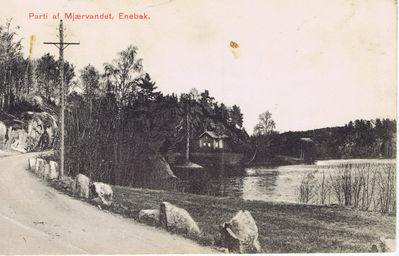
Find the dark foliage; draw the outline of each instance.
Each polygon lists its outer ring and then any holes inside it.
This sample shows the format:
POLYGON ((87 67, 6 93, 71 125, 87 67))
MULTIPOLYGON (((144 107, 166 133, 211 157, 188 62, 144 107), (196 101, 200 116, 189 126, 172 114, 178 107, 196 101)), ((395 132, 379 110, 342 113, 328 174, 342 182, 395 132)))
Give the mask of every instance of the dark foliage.
POLYGON ((267 136, 255 136, 251 139, 259 143, 257 161, 261 161, 265 159, 272 159, 280 155, 301 158, 301 150, 304 151, 305 159, 325 159, 358 158, 394 158, 396 155, 396 120, 385 119, 365 120, 360 119, 350 122, 343 127, 332 127, 306 131, 292 132, 287 132, 280 134, 275 133, 267 136), (302 138, 311 139, 311 142, 304 142, 302 138))
MULTIPOLYGON (((104 181, 112 184, 131 185, 141 184, 139 180, 146 171, 142 162, 149 156, 161 153, 165 155, 169 152, 186 152, 187 133, 194 146, 200 133, 207 129, 226 134, 231 137, 237 150, 250 148, 247 133, 242 129, 243 117, 238 105, 230 108, 218 103, 205 91, 201 95, 183 94, 179 97, 175 95, 161 95, 149 74, 143 72, 142 59, 137 57, 138 47, 130 46, 120 52, 112 62, 104 64, 104 74, 100 74, 95 67, 88 65, 79 72, 79 80, 75 78, 74 67, 67 62, 63 63, 67 95, 66 118, 66 144, 65 174, 73 176, 79 173, 86 174, 95 180, 104 181), (77 86, 83 90, 82 94, 72 91, 77 86)), ((23 58, 21 41, 16 39, 19 27, 13 27, 11 20, 0 27, 0 109, 10 122, 21 117, 25 111, 48 112, 54 116, 59 116, 60 88, 60 63, 51 54, 45 54, 40 59, 23 58)), ((56 132, 54 146, 58 149, 60 142, 60 134, 56 132)), ((61 122, 57 120, 59 128, 61 122)))

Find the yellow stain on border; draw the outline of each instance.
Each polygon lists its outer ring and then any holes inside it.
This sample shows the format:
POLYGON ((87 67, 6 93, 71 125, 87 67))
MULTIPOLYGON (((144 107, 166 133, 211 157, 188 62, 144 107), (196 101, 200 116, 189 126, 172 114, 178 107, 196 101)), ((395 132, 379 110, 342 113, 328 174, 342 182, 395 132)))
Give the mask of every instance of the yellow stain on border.
POLYGON ((30 42, 29 55, 29 59, 31 59, 33 51, 33 47, 35 43, 36 39, 36 36, 35 35, 31 35, 30 38, 30 42))
POLYGON ((240 48, 239 44, 233 41, 230 41, 229 46, 235 59, 238 59, 240 55, 240 48))

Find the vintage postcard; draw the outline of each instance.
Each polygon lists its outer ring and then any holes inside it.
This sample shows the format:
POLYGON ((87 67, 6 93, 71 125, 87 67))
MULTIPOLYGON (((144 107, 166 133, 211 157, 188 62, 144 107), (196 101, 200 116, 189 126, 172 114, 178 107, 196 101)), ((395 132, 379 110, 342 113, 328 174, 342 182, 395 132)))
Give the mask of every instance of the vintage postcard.
POLYGON ((392 253, 396 252, 397 133, 397 2, 393 0, 322 1, 318 0, 113 0, 11 0, 1 2, 0 16, 0 255, 109 254, 214 254, 237 253, 252 254, 305 253, 392 253))

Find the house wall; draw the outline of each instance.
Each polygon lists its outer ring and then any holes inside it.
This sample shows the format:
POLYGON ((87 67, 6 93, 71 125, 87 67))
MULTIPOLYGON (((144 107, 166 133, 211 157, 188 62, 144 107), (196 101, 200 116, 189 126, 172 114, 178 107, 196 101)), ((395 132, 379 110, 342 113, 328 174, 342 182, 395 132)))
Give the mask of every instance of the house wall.
POLYGON ((211 137, 207 136, 202 136, 204 137, 200 138, 199 143, 200 148, 208 148, 213 149, 214 147, 214 141, 211 137))
POLYGON ((218 151, 222 152, 230 151, 229 141, 228 137, 227 139, 215 139, 207 135, 204 135, 195 143, 196 149, 193 149, 195 153, 195 150, 201 150, 201 152, 205 152, 209 150, 213 151, 218 151))
POLYGON ((224 148, 223 139, 214 139, 213 143, 214 147, 214 149, 222 149, 224 148))

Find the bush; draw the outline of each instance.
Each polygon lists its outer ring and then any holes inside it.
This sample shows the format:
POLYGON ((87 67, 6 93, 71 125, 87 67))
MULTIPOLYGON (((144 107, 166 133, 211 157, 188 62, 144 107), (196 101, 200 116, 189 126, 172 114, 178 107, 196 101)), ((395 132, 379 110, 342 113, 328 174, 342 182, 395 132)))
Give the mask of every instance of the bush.
POLYGON ((298 198, 300 203, 329 204, 337 204, 341 206, 345 206, 367 211, 370 210, 385 213, 396 212, 396 165, 389 163, 349 163, 332 166, 328 166, 320 171, 314 171, 304 175, 298 189, 298 198))

